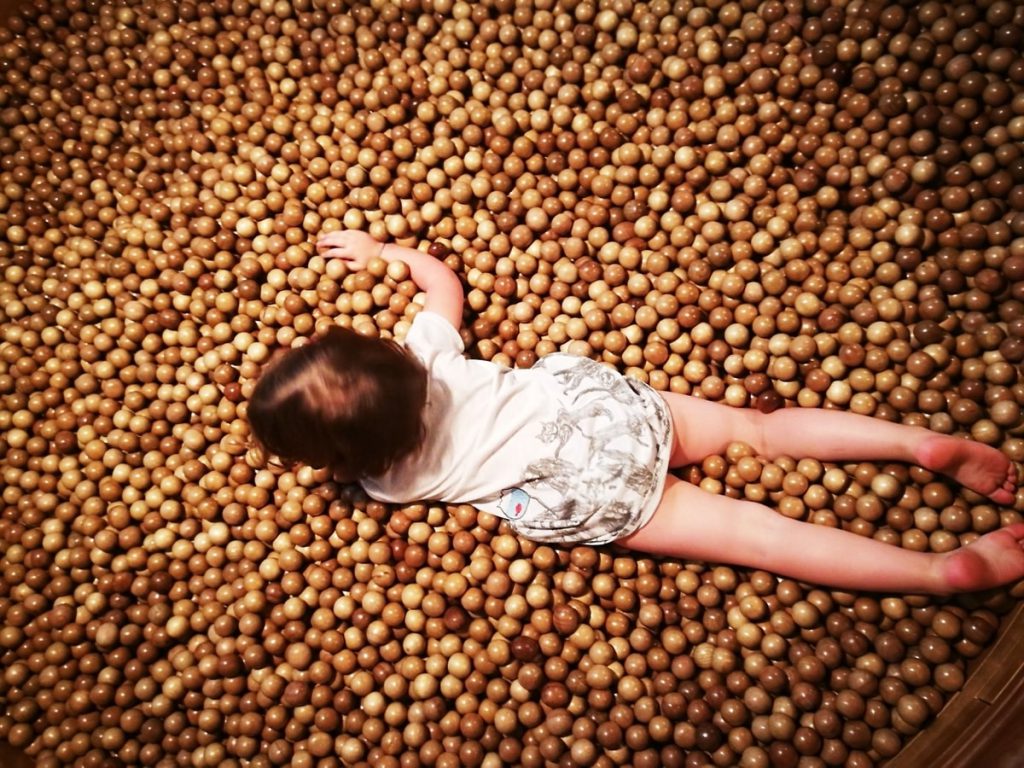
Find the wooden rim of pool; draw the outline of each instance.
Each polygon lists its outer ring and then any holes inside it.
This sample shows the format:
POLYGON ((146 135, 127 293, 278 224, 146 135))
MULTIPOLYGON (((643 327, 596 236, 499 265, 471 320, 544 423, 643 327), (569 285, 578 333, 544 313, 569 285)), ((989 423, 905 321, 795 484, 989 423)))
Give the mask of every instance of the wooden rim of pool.
POLYGON ((964 688, 950 698, 935 720, 927 724, 886 766, 892 768, 963 768, 982 765, 986 768, 1019 768, 1024 762, 1024 607, 1022 602, 1007 615, 994 642, 970 667, 964 688))

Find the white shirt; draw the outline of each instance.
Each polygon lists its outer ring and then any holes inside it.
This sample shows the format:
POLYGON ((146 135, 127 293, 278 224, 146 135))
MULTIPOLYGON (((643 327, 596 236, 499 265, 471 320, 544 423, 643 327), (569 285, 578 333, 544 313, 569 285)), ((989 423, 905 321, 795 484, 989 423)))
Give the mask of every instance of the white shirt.
MULTIPOLYGON (((435 313, 422 311, 416 315, 405 340, 405 348, 423 363, 428 373, 428 394, 424 413, 425 441, 417 452, 395 464, 385 475, 360 480, 368 495, 383 502, 402 503, 428 499, 445 503, 468 503, 493 514, 512 520, 526 510, 502 509, 502 492, 512 490, 522 482, 526 465, 552 450, 538 438, 542 424, 556 420, 561 389, 550 372, 532 369, 508 369, 488 361, 466 359, 461 337, 447 320, 435 313)), ((504 506, 518 504, 516 494, 505 494, 504 506)))

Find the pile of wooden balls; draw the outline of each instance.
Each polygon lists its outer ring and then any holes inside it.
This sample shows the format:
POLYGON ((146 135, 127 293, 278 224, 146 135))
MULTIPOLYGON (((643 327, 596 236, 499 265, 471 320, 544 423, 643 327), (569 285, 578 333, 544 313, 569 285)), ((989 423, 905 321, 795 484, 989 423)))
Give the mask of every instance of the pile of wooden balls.
MULTIPOLYGON (((750 408, 829 406, 981 440, 1021 463, 1024 332, 1024 6, 1011 0, 899 3, 811 0, 368 0, 31 0, 0 30, 0 740, 45 768, 56 766, 367 766, 875 766, 896 755, 964 683, 967 662, 991 642, 1013 590, 971 602, 838 592, 720 565, 653 559, 611 549, 537 547, 471 507, 382 506, 314 469, 260 465, 251 454, 245 408, 256 375, 272 354, 336 323, 401 338, 418 306, 417 289, 400 263, 352 274, 313 253, 317 233, 347 227, 427 249, 463 276, 469 301, 463 334, 472 355, 519 367, 559 349, 600 359, 655 386, 750 408)), ((783 513, 917 550, 944 551, 1021 517, 1016 508, 999 508, 918 468, 875 463, 829 465, 802 456, 768 461, 739 444, 683 474, 711 491, 764 501, 783 513)))

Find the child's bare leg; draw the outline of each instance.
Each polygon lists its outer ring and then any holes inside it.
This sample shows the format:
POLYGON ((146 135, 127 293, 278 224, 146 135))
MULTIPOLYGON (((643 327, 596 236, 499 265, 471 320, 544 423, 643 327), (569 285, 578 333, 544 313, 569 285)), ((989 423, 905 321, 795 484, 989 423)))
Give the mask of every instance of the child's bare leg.
POLYGON ((740 409, 684 395, 662 392, 672 414, 676 435, 671 464, 677 466, 698 462, 708 455, 722 453, 730 442, 741 441, 750 445, 762 456, 788 455, 796 458, 811 457, 825 461, 858 460, 887 460, 912 462, 931 470, 944 473, 969 488, 1001 504, 1012 503, 1016 488, 1016 470, 1008 458, 995 448, 969 440, 935 433, 929 430, 838 410, 789 408, 765 414, 753 409, 740 409))
POLYGON ((941 594, 983 589, 1024 578, 1024 523, 988 534, 967 547, 948 553, 938 554, 910 551, 842 530, 789 519, 760 504, 712 494, 669 475, 661 502, 652 520, 635 533, 618 541, 621 545, 646 552, 683 558, 723 562, 765 570, 804 581, 847 589, 941 594))

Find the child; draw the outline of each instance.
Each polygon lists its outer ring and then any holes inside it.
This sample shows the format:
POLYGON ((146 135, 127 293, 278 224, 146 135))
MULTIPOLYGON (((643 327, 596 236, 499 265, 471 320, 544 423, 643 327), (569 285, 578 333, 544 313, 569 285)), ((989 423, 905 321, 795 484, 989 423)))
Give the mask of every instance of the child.
POLYGON ((542 543, 599 545, 612 542, 649 553, 689 559, 724 561, 840 588, 941 594, 990 588, 1024 577, 1024 522, 991 532, 963 548, 943 554, 910 551, 834 528, 791 520, 760 504, 710 494, 667 471, 722 453, 733 440, 749 444, 760 456, 813 454, 820 460, 874 459, 912 462, 946 475, 1003 506, 1014 502, 1017 472, 1000 451, 975 442, 846 412, 814 409, 786 409, 767 414, 655 390, 594 361, 564 354, 547 355, 529 370, 509 370, 488 362, 464 358, 460 333, 464 297, 459 279, 442 263, 417 250, 378 242, 359 230, 324 234, 316 244, 319 252, 359 270, 373 257, 404 261, 426 300, 401 346, 336 327, 319 340, 284 354, 257 382, 247 411, 255 439, 267 450, 284 458, 332 468, 343 479, 358 481, 376 500, 401 503, 427 499, 448 503, 467 503, 507 519, 517 533, 542 543))

